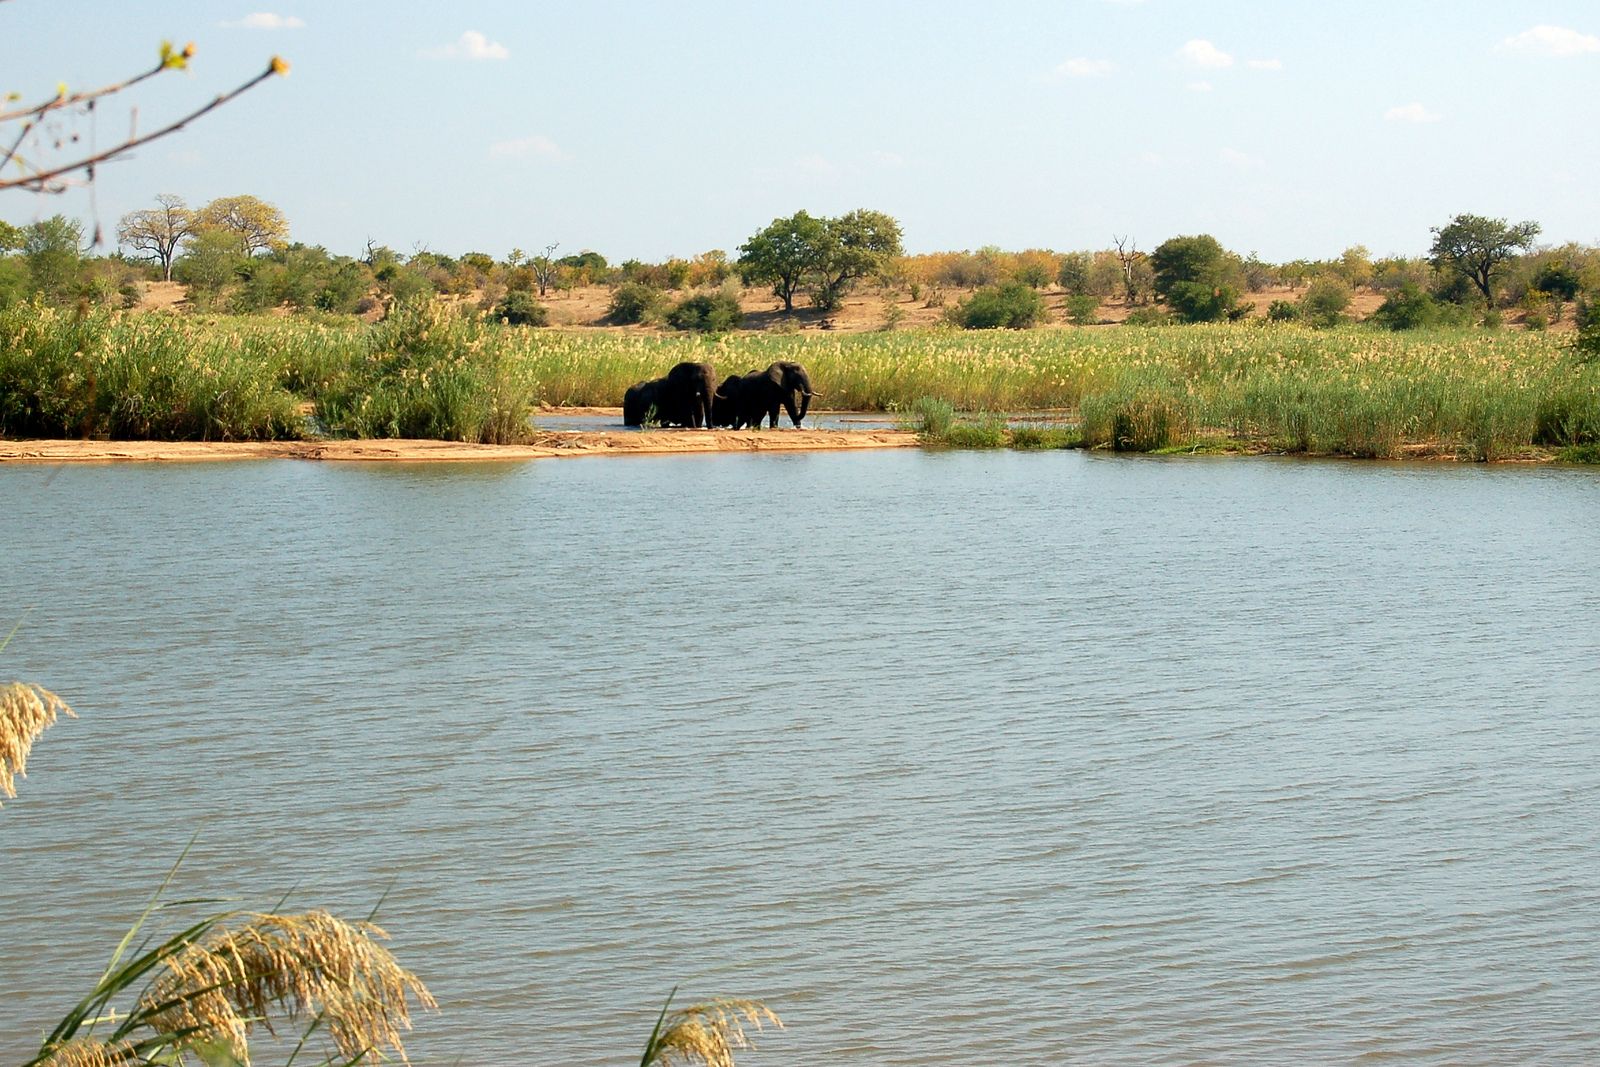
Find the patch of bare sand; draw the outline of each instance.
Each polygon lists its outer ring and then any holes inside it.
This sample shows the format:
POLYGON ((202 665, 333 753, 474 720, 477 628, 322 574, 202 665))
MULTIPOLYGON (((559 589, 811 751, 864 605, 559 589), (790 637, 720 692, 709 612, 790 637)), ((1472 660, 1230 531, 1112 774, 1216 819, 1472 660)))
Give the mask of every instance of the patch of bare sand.
POLYGON ((617 432, 540 432, 526 445, 487 445, 424 440, 384 439, 325 441, 234 442, 182 442, 58 440, 0 440, 0 463, 192 462, 279 458, 331 461, 374 462, 463 462, 573 458, 586 456, 770 451, 808 451, 913 447, 917 442, 914 434, 904 431, 782 430, 753 431, 658 430, 617 432))

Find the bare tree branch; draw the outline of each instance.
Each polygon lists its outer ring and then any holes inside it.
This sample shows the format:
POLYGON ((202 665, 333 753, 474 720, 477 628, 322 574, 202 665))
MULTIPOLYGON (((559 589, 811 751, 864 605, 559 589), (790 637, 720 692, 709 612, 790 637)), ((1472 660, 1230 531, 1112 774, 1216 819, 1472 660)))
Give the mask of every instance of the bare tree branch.
POLYGON ((230 101, 274 75, 286 75, 289 68, 287 61, 275 56, 264 71, 231 91, 221 94, 208 103, 169 125, 144 136, 131 138, 105 151, 68 164, 10 179, 0 179, 0 191, 20 187, 46 192, 59 192, 66 188, 64 184, 51 184, 52 180, 81 169, 91 171, 99 164, 182 129, 189 123, 230 101))

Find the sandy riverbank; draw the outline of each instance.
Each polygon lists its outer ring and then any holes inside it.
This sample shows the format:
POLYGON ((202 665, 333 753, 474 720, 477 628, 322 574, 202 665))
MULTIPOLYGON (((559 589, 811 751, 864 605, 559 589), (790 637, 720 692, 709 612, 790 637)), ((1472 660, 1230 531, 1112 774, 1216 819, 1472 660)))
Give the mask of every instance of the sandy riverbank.
POLYGON ((244 442, 56 440, 0 440, 0 462, 183 462, 281 458, 332 461, 444 462, 518 460, 614 455, 776 451, 808 451, 910 447, 916 445, 916 435, 905 431, 878 430, 866 431, 818 430, 711 431, 675 430, 595 432, 539 432, 529 443, 518 445, 486 445, 428 440, 390 439, 244 442))

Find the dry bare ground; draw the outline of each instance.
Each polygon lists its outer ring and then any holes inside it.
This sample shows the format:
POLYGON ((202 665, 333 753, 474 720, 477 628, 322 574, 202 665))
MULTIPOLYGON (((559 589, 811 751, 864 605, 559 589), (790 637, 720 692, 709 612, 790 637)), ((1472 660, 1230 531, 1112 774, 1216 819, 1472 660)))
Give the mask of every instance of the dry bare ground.
MULTIPOLYGON (((364 462, 473 462, 620 455, 777 451, 807 451, 912 447, 917 443, 915 433, 887 430, 850 431, 805 429, 801 430, 734 431, 676 430, 600 432, 541 432, 526 445, 488 445, 441 441, 395 439, 253 442, 46 440, 0 440, 0 463, 135 462, 189 462, 252 459, 291 459, 364 462)), ((619 409, 593 409, 599 412, 620 416, 619 409)))

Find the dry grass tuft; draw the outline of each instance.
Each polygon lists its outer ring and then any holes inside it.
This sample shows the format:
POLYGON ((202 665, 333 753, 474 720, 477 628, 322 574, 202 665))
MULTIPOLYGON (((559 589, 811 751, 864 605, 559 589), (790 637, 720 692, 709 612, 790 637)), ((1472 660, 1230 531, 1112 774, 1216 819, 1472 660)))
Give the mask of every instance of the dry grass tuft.
POLYGON ((56 721, 58 712, 75 717, 71 709, 55 694, 38 686, 19 682, 12 682, 0 688, 0 792, 10 799, 15 797, 14 776, 25 776, 26 760, 34 740, 56 721))
POLYGON ((247 1033, 255 1021, 273 1032, 268 1011, 275 1008, 289 1019, 318 1019, 344 1058, 388 1048, 408 1063, 399 1032, 411 1028, 407 994, 427 1009, 438 1005, 417 977, 402 968, 376 940, 389 936, 373 923, 350 923, 321 910, 295 915, 255 914, 238 930, 220 930, 167 959, 168 972, 142 998, 140 1008, 152 1013, 152 1025, 161 1030, 194 1033, 194 1041, 225 1045, 240 1062, 249 1065, 247 1033))
POLYGON ((129 1043, 119 1041, 103 1042, 90 1037, 70 1041, 54 1048, 48 1058, 42 1061, 39 1067, 117 1067, 138 1062, 135 1050, 129 1043))
POLYGON ((735 1067, 733 1051, 755 1047, 743 1027, 748 1024, 761 1032, 766 1022, 781 1030, 784 1026, 778 1016, 758 1000, 719 998, 705 1003, 692 1005, 665 1016, 647 1048, 642 1066, 698 1063, 708 1067, 735 1067))

